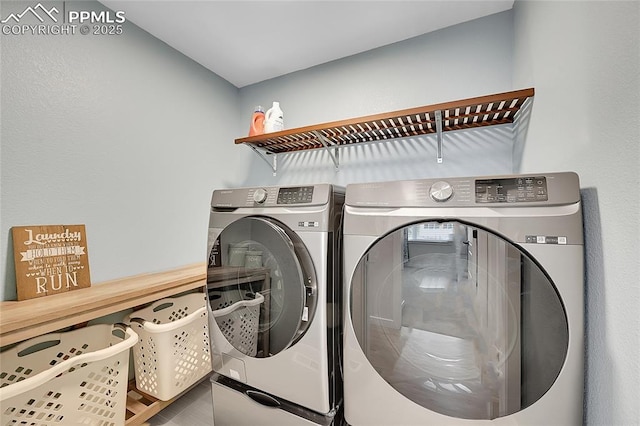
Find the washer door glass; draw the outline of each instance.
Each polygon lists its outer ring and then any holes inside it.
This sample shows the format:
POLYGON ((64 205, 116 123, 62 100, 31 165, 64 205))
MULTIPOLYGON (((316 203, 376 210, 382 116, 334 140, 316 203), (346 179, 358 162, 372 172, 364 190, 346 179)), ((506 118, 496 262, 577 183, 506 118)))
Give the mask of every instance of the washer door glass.
POLYGON ((259 358, 275 355, 298 341, 304 334, 315 312, 316 304, 316 276, 309 254, 299 237, 285 226, 273 219, 260 217, 244 217, 227 226, 217 238, 210 253, 207 278, 208 297, 213 317, 226 339, 242 354, 259 358))
POLYGON ((352 278, 350 306, 352 323, 360 346, 375 370, 402 395, 427 409, 450 416, 467 419, 493 419, 517 412, 535 403, 554 383, 563 365, 568 350, 568 323, 562 302, 554 285, 538 264, 516 246, 488 231, 455 221, 445 222, 422 222, 396 230, 377 241, 359 262, 352 278))

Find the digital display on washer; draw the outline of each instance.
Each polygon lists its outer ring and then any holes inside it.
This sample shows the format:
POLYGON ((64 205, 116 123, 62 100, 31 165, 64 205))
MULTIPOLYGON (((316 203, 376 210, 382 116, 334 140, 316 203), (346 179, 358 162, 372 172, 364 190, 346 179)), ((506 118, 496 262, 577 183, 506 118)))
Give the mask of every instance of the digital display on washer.
POLYGON ((480 179, 475 181, 475 199, 477 203, 509 203, 526 202, 547 201, 548 197, 546 177, 519 177, 517 178, 491 179, 480 179))
POLYGON ((303 187, 294 187, 280 188, 278 192, 277 200, 277 204, 290 204, 311 203, 313 195, 314 187, 312 186, 305 186, 303 187))

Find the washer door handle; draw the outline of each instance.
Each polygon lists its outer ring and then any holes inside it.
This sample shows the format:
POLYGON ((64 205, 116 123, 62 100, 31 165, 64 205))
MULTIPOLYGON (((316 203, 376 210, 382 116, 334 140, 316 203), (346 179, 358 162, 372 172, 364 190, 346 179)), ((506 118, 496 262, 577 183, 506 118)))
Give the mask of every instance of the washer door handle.
POLYGON ((274 398, 269 395, 265 394, 261 392, 250 390, 248 390, 244 393, 253 400, 259 403, 259 404, 271 407, 280 407, 280 402, 274 398))

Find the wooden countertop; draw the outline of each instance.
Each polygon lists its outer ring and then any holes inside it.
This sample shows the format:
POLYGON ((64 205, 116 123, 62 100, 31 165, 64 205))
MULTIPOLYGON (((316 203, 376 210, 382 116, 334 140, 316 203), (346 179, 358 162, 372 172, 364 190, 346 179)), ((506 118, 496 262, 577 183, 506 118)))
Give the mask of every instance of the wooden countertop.
POLYGON ((206 264, 202 262, 166 271, 138 275, 95 284, 90 287, 59 294, 21 301, 0 301, 0 347, 14 343, 107 315, 191 290, 206 287, 206 264))

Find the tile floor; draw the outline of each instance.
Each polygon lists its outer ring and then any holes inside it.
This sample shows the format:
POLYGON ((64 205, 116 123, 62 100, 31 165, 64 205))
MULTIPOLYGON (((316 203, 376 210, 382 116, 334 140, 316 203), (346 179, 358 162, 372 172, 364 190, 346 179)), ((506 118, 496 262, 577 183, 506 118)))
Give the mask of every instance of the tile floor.
POLYGON ((213 425, 213 409, 211 393, 211 387, 208 377, 190 391, 147 421, 150 426, 209 426, 213 425))

